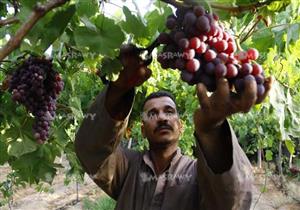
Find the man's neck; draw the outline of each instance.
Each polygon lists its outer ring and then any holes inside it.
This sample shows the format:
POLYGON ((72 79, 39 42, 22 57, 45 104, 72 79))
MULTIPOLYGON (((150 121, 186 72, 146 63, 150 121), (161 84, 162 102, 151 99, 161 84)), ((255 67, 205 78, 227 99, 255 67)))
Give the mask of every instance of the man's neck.
POLYGON ((154 165, 156 174, 158 175, 164 172, 169 165, 176 152, 177 148, 177 144, 173 144, 163 148, 151 148, 151 145, 150 148, 150 156, 152 161, 154 165))

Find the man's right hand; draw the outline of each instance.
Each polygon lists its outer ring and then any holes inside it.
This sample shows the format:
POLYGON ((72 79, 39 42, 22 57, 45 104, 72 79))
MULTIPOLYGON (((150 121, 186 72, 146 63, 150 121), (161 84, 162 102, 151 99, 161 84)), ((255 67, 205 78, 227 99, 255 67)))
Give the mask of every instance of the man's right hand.
POLYGON ((144 62, 140 56, 139 53, 138 49, 133 45, 123 45, 120 49, 120 60, 123 66, 123 68, 120 73, 118 79, 114 82, 112 82, 112 85, 121 90, 126 91, 127 91, 133 88, 141 85, 149 78, 150 78, 152 72, 151 71, 144 63, 144 62))
POLYGON ((118 79, 115 81, 110 83, 106 97, 105 105, 111 117, 117 120, 123 120, 127 116, 130 111, 133 99, 132 93, 133 88, 141 85, 150 77, 152 72, 147 67, 142 59, 139 54, 140 54, 137 48, 133 45, 123 45, 120 50, 120 60, 123 66, 123 68, 120 73, 118 79))

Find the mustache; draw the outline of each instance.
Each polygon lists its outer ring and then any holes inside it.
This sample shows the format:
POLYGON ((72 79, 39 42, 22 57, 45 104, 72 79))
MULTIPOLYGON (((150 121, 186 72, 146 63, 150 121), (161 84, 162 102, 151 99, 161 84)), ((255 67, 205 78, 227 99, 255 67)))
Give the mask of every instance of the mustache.
POLYGON ((162 129, 168 129, 172 131, 173 131, 173 129, 170 125, 166 124, 161 124, 159 125, 155 128, 154 133, 157 132, 162 129))

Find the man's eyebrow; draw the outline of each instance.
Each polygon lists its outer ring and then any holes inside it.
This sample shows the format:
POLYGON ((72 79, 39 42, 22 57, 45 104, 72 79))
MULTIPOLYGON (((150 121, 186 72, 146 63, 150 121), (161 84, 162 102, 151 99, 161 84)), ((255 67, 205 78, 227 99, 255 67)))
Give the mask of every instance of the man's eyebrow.
POLYGON ((170 105, 166 105, 165 104, 164 109, 169 109, 170 108, 176 110, 176 107, 174 107, 170 105))
POLYGON ((157 109, 156 108, 152 108, 149 110, 145 110, 145 112, 150 113, 148 112, 157 111, 157 109))

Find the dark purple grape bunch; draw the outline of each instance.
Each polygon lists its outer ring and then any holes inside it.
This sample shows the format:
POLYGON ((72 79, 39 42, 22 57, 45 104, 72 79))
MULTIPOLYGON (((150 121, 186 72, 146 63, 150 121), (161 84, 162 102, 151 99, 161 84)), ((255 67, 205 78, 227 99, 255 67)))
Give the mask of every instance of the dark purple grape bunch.
POLYGON ((56 101, 58 96, 63 89, 64 83, 61 78, 58 72, 53 69, 52 61, 44 58, 30 57, 21 64, 16 70, 13 74, 9 86, 9 90, 12 94, 13 101, 17 102, 25 106, 28 112, 29 112, 35 117, 35 121, 33 125, 33 130, 34 136, 38 143, 43 144, 49 136, 49 131, 51 123, 54 120, 56 108, 56 101))
POLYGON ((224 77, 227 78, 232 89, 234 87, 237 92, 242 91, 245 78, 256 80, 258 85, 258 95, 264 94, 264 76, 262 67, 253 61, 258 58, 258 51, 255 49, 250 49, 246 52, 242 52, 236 53, 237 48, 234 37, 225 30, 223 26, 219 23, 219 17, 215 14, 210 14, 201 6, 195 6, 193 7, 183 7, 177 8, 176 13, 169 16, 166 21, 166 25, 168 32, 161 33, 158 38, 158 43, 165 45, 157 58, 163 69, 179 69, 181 72, 181 79, 191 85, 196 84, 200 82, 206 85, 208 91, 213 92, 216 88, 216 79, 224 77))

